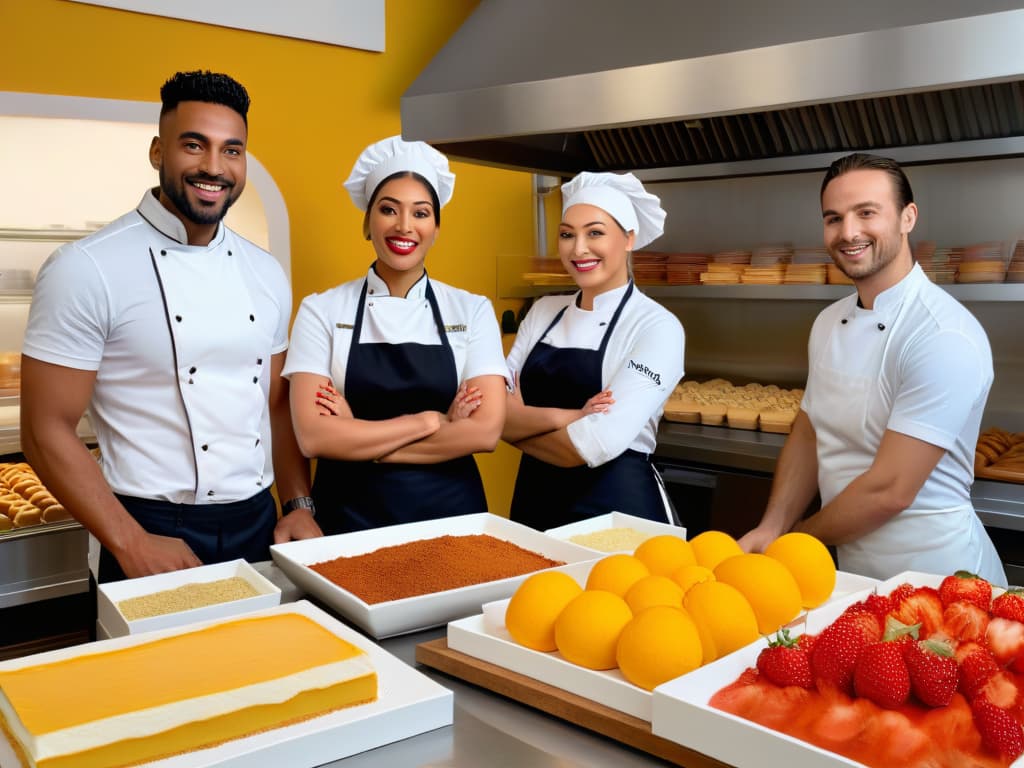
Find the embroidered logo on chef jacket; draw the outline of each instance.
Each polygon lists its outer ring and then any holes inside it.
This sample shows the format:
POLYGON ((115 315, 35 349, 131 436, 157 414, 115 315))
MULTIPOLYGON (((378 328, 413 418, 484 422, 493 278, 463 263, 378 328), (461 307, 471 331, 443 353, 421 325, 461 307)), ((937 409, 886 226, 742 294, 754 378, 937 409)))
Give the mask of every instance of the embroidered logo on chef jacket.
POLYGON ((459 333, 467 331, 467 324, 455 324, 453 325, 445 325, 445 329, 446 333, 459 333))
POLYGON ((630 359, 628 362, 628 368, 636 371, 651 379, 656 385, 661 386, 661 378, 660 373, 653 371, 645 365, 634 360, 630 359))

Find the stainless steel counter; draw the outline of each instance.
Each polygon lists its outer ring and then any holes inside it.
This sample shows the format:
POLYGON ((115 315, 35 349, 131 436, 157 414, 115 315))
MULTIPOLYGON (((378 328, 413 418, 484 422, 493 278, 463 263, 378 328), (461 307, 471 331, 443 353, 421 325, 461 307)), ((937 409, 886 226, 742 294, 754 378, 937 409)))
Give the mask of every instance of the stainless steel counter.
MULTIPOLYGON (((661 421, 655 458, 690 463, 706 464, 718 467, 766 473, 772 473, 785 440, 785 435, 661 421)), ((972 502, 984 525, 995 528, 1024 531, 1024 485, 979 479, 972 486, 972 502)))
MULTIPOLYGON (((647 768, 668 763, 534 709, 415 663, 415 649, 418 644, 444 636, 446 628, 439 628, 379 641, 382 647, 403 661, 454 692, 454 725, 329 763, 340 768, 520 768, 576 768, 610 766, 617 768, 647 768)), ((257 570, 282 589, 282 601, 287 602, 303 598, 302 592, 271 562, 254 564, 257 570)))
POLYGON ((416 644, 444 636, 445 628, 437 629, 381 641, 382 647, 454 692, 454 725, 331 763, 340 768, 386 767, 431 768, 565 768, 608 766, 619 768, 636 768, 669 765, 663 761, 496 694, 416 664, 414 658, 416 644))

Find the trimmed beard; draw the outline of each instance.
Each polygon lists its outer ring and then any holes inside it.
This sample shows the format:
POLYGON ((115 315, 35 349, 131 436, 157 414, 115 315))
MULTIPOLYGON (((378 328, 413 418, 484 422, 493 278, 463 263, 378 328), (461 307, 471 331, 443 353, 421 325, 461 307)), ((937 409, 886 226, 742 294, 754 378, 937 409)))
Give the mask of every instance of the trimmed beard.
MULTIPOLYGON (((217 224, 221 221, 240 194, 240 189, 237 193, 234 185, 228 186, 227 193, 223 205, 219 210, 214 208, 200 208, 193 205, 187 196, 183 186, 172 184, 161 165, 158 171, 160 188, 181 214, 194 224, 201 225, 217 224)), ((213 183, 217 182, 224 183, 222 179, 215 177, 202 177, 213 183)))

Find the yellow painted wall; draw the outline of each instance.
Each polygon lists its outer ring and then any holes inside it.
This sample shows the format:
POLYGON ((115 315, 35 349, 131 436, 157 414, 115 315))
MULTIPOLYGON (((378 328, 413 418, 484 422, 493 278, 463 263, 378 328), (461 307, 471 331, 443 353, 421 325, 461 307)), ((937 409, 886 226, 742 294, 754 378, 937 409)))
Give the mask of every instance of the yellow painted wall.
MULTIPOLYGON (((363 274, 373 257, 369 245, 361 238, 361 216, 341 186, 359 152, 370 142, 400 132, 399 97, 477 4, 477 0, 388 0, 386 6, 386 51, 376 53, 56 0, 0 0, 0 90, 158 102, 160 85, 177 70, 207 69, 229 73, 245 85, 251 96, 249 148, 277 181, 290 217, 293 291, 296 307, 303 296, 363 274)), ((530 175, 463 163, 452 164, 457 177, 454 199, 443 211, 441 235, 428 257, 428 269, 433 277, 491 298, 498 312, 519 304, 496 299, 498 257, 512 253, 528 256, 533 249, 530 175)), ((479 457, 492 512, 507 513, 518 452, 503 444, 495 454, 479 457)), ((102 145, 89 150, 102 155, 102 145)))

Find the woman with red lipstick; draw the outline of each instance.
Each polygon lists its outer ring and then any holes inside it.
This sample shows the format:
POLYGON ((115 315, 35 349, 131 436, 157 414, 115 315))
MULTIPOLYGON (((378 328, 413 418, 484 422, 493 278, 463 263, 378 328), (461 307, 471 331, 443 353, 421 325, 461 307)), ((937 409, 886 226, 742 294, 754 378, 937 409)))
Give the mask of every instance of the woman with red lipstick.
POLYGON ((328 534, 487 510, 487 505, 473 453, 495 450, 505 413, 505 369, 499 329, 489 300, 427 278, 424 260, 437 235, 441 209, 451 198, 454 181, 445 156, 422 142, 406 142, 396 136, 374 143, 362 153, 345 185, 354 203, 365 212, 364 233, 376 256, 365 277, 306 298, 298 311, 283 375, 290 378, 292 413, 300 448, 306 456, 319 458, 312 494, 321 528, 328 534))
POLYGON ((666 400, 683 373, 684 330, 675 316, 637 290, 631 278, 629 261, 632 250, 643 247, 662 234, 665 215, 656 196, 647 193, 633 174, 582 173, 562 187, 563 215, 558 237, 560 259, 580 289, 572 296, 541 297, 525 317, 506 363, 517 384, 509 395, 503 439, 523 450, 511 510, 511 519, 543 529, 617 510, 656 520, 671 521, 674 516, 649 457, 656 444, 656 429, 666 400))

